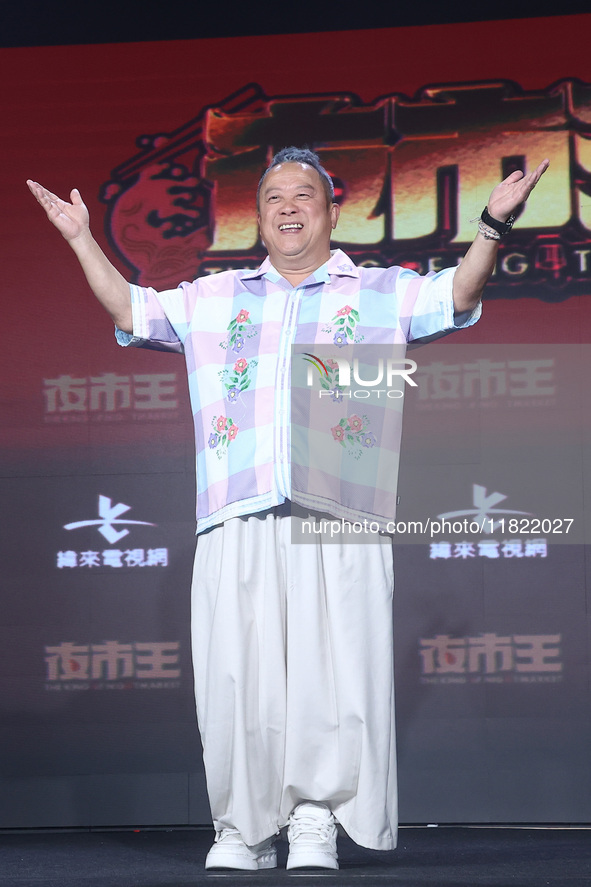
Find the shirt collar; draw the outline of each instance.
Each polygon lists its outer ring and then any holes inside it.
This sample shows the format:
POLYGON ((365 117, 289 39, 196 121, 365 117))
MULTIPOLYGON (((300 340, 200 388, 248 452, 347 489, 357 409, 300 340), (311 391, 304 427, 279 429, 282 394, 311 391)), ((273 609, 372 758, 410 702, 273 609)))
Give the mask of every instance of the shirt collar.
MULTIPOLYGON (((307 281, 318 283, 330 283, 330 276, 342 276, 359 278, 359 270, 348 256, 341 249, 331 250, 331 258, 308 277, 307 281)), ((272 265, 268 255, 257 269, 245 272, 242 276, 242 280, 254 279, 266 276, 275 281, 283 279, 272 265)))

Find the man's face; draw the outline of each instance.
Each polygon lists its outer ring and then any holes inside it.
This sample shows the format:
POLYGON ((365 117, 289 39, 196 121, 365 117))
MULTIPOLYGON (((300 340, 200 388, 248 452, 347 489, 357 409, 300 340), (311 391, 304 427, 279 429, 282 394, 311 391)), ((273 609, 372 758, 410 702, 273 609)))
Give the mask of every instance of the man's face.
POLYGON ((303 163, 289 162, 275 166, 267 175, 261 189, 258 219, 261 237, 268 251, 272 264, 279 270, 302 271, 307 270, 311 272, 327 261, 330 255, 330 237, 339 217, 339 207, 335 204, 328 204, 326 193, 319 174, 314 168, 303 163))

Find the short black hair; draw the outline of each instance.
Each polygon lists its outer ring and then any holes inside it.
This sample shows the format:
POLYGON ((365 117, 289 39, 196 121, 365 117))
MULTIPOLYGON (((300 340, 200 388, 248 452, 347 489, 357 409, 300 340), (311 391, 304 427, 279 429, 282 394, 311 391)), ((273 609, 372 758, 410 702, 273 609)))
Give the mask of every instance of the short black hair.
POLYGON ((326 194, 327 202, 329 206, 335 202, 335 196, 333 180, 329 174, 320 162, 318 155, 314 152, 307 148, 299 148, 293 146, 284 148, 274 155, 269 165, 262 175, 257 188, 256 200, 258 209, 260 202, 260 193, 265 179, 270 170, 279 164, 291 162, 305 164, 314 168, 318 173, 321 179, 322 184, 326 194))

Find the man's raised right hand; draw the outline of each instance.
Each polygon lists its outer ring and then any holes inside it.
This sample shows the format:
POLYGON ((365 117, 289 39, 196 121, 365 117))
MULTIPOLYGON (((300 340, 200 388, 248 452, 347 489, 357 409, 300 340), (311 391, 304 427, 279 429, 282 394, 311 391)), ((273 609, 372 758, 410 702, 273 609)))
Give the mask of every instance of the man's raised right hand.
POLYGON ((98 299, 120 329, 131 334, 133 328, 133 322, 129 284, 103 252, 92 236, 89 226, 89 213, 78 190, 73 188, 70 195, 71 203, 63 200, 34 181, 28 179, 27 184, 30 190, 45 211, 49 219, 61 233, 76 255, 91 288, 98 299))
POLYGON ((67 241, 72 241, 89 229, 89 215, 88 210, 82 199, 80 193, 77 189, 73 189, 70 194, 71 204, 63 200, 38 183, 27 179, 27 184, 31 192, 45 211, 50 220, 60 232, 67 241))

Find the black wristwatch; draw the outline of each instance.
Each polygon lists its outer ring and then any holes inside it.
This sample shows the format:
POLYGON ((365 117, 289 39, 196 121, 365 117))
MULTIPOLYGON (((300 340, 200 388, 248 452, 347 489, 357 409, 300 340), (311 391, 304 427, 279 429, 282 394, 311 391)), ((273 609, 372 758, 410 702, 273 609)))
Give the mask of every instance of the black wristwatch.
POLYGON ((485 207, 481 215, 481 219, 484 224, 495 231, 501 236, 506 235, 511 229, 517 217, 513 214, 510 215, 506 222, 499 221, 491 216, 488 211, 488 207, 485 207))

